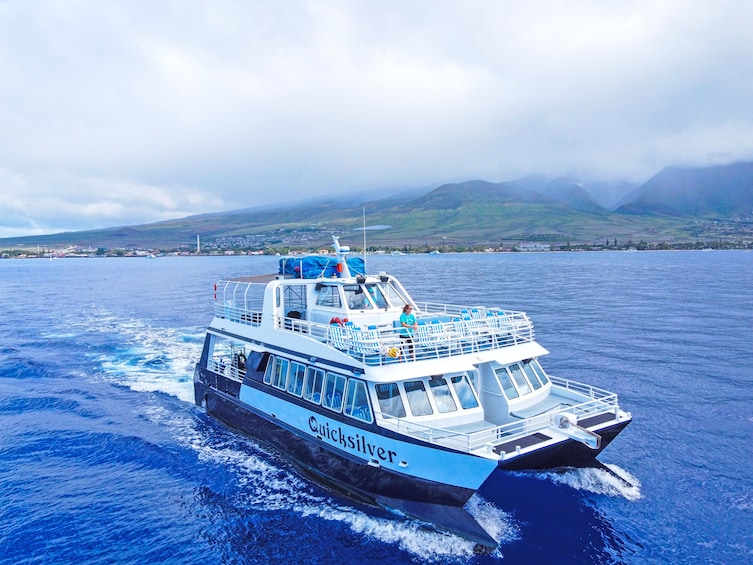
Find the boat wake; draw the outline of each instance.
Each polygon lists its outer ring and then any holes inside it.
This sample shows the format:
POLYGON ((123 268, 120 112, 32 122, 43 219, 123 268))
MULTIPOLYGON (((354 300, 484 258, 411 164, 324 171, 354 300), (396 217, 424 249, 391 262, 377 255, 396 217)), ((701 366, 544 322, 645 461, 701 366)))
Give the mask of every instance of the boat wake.
POLYGON ((204 328, 161 328, 152 326, 141 320, 120 318, 99 307, 93 311, 79 323, 82 331, 103 333, 116 339, 107 352, 93 353, 105 376, 116 379, 119 384, 140 392, 162 392, 187 402, 193 402, 193 373, 196 360, 200 356, 204 334, 204 328))
MULTIPOLYGON (((337 521, 348 526, 353 532, 370 537, 384 543, 396 545, 402 550, 415 555, 424 563, 440 562, 447 563, 449 559, 457 559, 463 562, 475 555, 476 547, 475 543, 454 535, 437 531, 431 525, 412 519, 395 520, 375 517, 349 507, 334 505, 330 502, 322 507, 311 507, 299 509, 302 515, 314 514, 323 519, 337 521)), ((499 515, 494 518, 498 525, 498 531, 511 532, 508 538, 499 540, 501 545, 518 539, 518 529, 505 514, 498 510, 499 515)), ((491 557, 504 558, 499 548, 490 553, 491 557)))
POLYGON ((563 484, 577 490, 615 497, 622 497, 630 501, 642 499, 641 486, 639 479, 624 469, 612 464, 603 464, 603 468, 569 468, 561 470, 536 473, 536 477, 552 481, 558 484, 563 484))
MULTIPOLYGON (((196 452, 200 461, 232 470, 243 495, 236 498, 249 510, 294 512, 303 517, 315 517, 344 525, 356 534, 396 546, 425 562, 465 561, 474 555, 475 544, 458 536, 438 531, 428 524, 406 517, 395 519, 378 517, 330 498, 312 494, 308 483, 292 471, 274 463, 274 457, 250 440, 238 438, 234 433, 219 441, 198 429, 195 420, 153 403, 146 414, 150 420, 169 429, 178 443, 196 452)), ((106 333, 117 337, 118 344, 108 353, 96 353, 95 358, 105 376, 118 384, 139 392, 161 392, 193 404, 193 365, 201 352, 204 328, 157 328, 136 319, 123 319, 100 309, 84 322, 88 330, 106 333)), ((509 515, 475 495, 465 508, 501 545, 519 539, 519 529, 509 515)), ((497 549, 489 556, 502 558, 501 550, 497 549)))
MULTIPOLYGON (((316 518, 344 526, 355 534, 386 544, 394 545, 418 558, 423 563, 440 563, 465 562, 475 554, 475 543, 454 535, 438 531, 429 524, 402 516, 394 518, 377 516, 329 497, 312 493, 312 485, 285 465, 279 465, 273 460, 276 456, 251 440, 213 426, 211 436, 197 427, 196 420, 171 412, 166 408, 154 406, 147 416, 151 420, 170 429, 178 443, 196 452, 200 461, 232 473, 238 490, 232 498, 234 504, 242 505, 245 509, 265 513, 293 512, 304 518, 316 518)), ((475 494, 465 508, 503 545, 519 539, 519 528, 510 516, 475 494)), ((488 555, 493 558, 504 558, 500 548, 488 555)))

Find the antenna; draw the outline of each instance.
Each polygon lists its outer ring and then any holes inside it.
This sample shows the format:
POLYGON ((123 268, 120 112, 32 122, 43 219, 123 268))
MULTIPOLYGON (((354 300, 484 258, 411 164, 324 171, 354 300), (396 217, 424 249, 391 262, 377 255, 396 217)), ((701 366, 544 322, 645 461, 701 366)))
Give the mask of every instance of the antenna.
POLYGON ((366 266, 365 268, 366 262, 366 224, 365 207, 363 207, 363 248, 364 270, 364 275, 366 272, 366 266))

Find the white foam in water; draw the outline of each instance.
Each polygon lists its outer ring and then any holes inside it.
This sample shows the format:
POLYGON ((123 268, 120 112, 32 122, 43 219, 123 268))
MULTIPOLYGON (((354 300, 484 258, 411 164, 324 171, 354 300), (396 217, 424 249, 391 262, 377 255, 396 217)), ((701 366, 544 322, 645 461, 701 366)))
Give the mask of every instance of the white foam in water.
POLYGON ((490 535, 494 539, 501 543, 508 542, 520 539, 520 530, 509 514, 503 511, 477 494, 474 494, 466 505, 466 509, 490 535))
POLYGON ((87 330, 108 333, 120 338, 121 345, 115 347, 111 354, 102 355, 98 358, 105 373, 118 379, 119 383, 139 392, 164 392, 187 402, 193 402, 193 378, 194 366, 200 355, 203 342, 204 328, 189 328, 177 329, 152 327, 139 320, 119 318, 98 307, 83 324, 87 330))
MULTIPOLYGON (((387 543, 398 545, 401 549, 417 556, 424 562, 444 561, 448 558, 464 560, 473 556, 475 543, 453 535, 438 531, 418 521, 406 518, 392 519, 371 516, 354 508, 340 505, 329 499, 314 496, 306 490, 306 482, 283 467, 277 467, 260 456, 250 455, 234 446, 238 436, 232 437, 233 444, 214 444, 195 429, 194 421, 152 404, 146 413, 150 419, 172 430, 178 442, 196 451, 200 460, 213 462, 238 472, 238 485, 244 489, 243 502, 265 511, 285 509, 297 512, 302 516, 315 516, 344 524, 354 532, 387 543)), ((153 328, 139 320, 119 318, 100 308, 85 322, 86 330, 105 332, 121 337, 122 347, 98 358, 105 373, 135 391, 167 393, 187 402, 193 402, 193 368, 201 352, 204 328, 178 330, 153 328)), ((466 508, 492 536, 502 544, 519 538, 519 530, 508 515, 474 495, 466 508)), ((263 454, 262 448, 249 442, 246 446, 263 454)), ((490 557, 503 558, 498 548, 490 557)))
MULTIPOLYGON (((371 516, 356 508, 342 505, 327 497, 316 496, 307 490, 308 482, 286 468, 278 466, 263 457, 265 451, 255 443, 228 432, 228 438, 213 437, 215 444, 196 429, 194 420, 172 413, 160 406, 155 406, 146 414, 150 419, 171 429, 178 442, 197 452, 200 460, 215 463, 237 474, 239 488, 243 489, 243 503, 263 511, 289 510, 305 517, 313 516, 325 520, 341 523, 357 534, 370 537, 384 543, 393 544, 418 557, 423 562, 447 562, 447 558, 466 560, 474 555, 474 543, 457 536, 438 531, 419 521, 406 518, 387 518, 371 516), (239 439, 244 445, 243 450, 237 447, 239 439)), ((480 498, 473 496, 466 509, 501 543, 517 540, 519 530, 508 515, 480 498)), ((490 557, 502 558, 501 552, 497 549, 490 557)))
MULTIPOLYGON (((390 519, 373 517, 352 508, 338 506, 329 502, 323 505, 300 507, 296 509, 303 515, 315 515, 323 519, 341 522, 348 525, 353 532, 371 537, 385 543, 398 545, 401 549, 417 556, 425 563, 444 562, 449 558, 467 559, 474 556, 475 543, 451 534, 438 531, 431 526, 415 520, 407 519, 390 519)), ((497 532, 504 532, 510 536, 502 539, 492 536, 503 544, 517 538, 518 529, 504 513, 495 508, 495 519, 498 523, 497 532)), ((501 551, 497 549, 489 555, 494 558, 503 558, 501 551)))
POLYGON ((753 494, 750 493, 739 497, 731 501, 731 506, 736 509, 746 511, 753 510, 753 494))
POLYGON ((628 500, 632 501, 640 499, 642 495, 640 490, 641 484, 637 477, 616 465, 604 464, 613 472, 592 468, 585 468, 571 469, 561 472, 548 472, 536 474, 541 478, 545 478, 559 484, 564 484, 578 490, 611 496, 621 496, 628 500), (619 480, 621 476, 625 480, 619 480))

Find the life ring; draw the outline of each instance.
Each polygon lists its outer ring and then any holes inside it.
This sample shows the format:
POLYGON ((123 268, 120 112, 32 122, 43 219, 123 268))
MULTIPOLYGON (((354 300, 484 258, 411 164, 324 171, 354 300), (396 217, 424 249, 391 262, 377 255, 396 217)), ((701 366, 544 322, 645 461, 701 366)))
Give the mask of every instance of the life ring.
POLYGON ((245 370, 247 359, 244 353, 239 353, 238 358, 238 369, 243 370, 245 370))

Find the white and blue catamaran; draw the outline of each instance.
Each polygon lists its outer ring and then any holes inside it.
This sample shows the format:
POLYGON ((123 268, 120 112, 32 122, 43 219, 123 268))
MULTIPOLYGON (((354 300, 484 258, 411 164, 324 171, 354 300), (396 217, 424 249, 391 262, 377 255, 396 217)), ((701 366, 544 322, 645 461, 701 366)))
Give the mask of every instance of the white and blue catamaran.
POLYGON ((362 259, 353 257, 334 237, 335 257, 282 258, 278 275, 220 280, 215 287, 214 314, 195 373, 195 400, 208 414, 273 446, 319 480, 355 498, 413 515, 490 548, 498 544, 462 507, 497 468, 514 470, 599 465, 595 458, 632 419, 621 407, 615 393, 546 374, 538 360, 548 352, 534 340, 534 328, 525 313, 486 307, 416 302, 395 278, 385 273, 366 274, 362 259), (405 304, 413 304, 417 325, 409 340, 397 321, 405 304))

